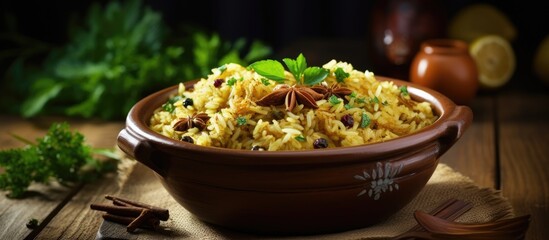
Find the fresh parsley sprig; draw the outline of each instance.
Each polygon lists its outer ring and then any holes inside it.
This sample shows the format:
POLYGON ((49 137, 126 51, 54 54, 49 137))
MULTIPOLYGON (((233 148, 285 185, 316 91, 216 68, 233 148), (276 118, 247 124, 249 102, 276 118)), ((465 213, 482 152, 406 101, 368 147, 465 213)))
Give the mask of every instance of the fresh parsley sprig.
POLYGON ((116 161, 103 161, 93 157, 94 153, 109 157, 111 159, 115 155, 113 151, 109 151, 105 149, 94 149, 85 143, 84 136, 80 133, 69 129, 68 123, 53 123, 45 136, 37 139, 33 142, 14 135, 18 139, 28 144, 26 147, 9 149, 0 151, 0 167, 4 169, 4 173, 0 173, 0 190, 9 191, 8 196, 14 198, 19 198, 23 197, 26 190, 33 182, 46 184, 55 179, 61 183, 80 182, 92 180, 98 177, 103 173, 116 170, 116 161))
MULTIPOLYGON (((323 81, 328 75, 330 71, 326 69, 319 67, 314 66, 309 68, 307 65, 306 59, 303 54, 299 54, 299 55, 296 59, 284 58, 283 61, 296 80, 298 84, 307 85, 311 86, 319 83, 323 81)), ((251 68, 260 75, 264 77, 275 81, 279 83, 283 83, 286 79, 284 72, 284 66, 278 60, 263 60, 252 63, 249 68, 251 68)))

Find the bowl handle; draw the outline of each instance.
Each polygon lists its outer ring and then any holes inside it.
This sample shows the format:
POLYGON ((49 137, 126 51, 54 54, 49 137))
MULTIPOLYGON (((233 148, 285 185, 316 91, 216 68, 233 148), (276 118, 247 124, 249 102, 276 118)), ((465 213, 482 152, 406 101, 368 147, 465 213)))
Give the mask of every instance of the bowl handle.
POLYGON ((453 112, 451 112, 446 122, 442 127, 443 131, 440 138, 439 137, 440 149, 438 155, 438 157, 442 156, 459 138, 461 138, 466 129, 468 128, 471 123, 473 119, 473 113, 470 107, 466 106, 456 106, 453 112))
POLYGON ((148 167, 160 175, 164 177, 165 173, 160 166, 151 159, 153 148, 147 140, 138 137, 127 129, 122 129, 118 135, 117 140, 118 145, 120 149, 131 157, 135 159, 148 167))

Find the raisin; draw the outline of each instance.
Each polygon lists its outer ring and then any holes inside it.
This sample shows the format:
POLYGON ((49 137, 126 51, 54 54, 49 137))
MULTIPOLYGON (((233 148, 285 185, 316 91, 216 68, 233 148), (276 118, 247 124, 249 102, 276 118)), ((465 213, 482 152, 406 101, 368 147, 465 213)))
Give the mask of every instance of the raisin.
POLYGON ((348 114, 343 116, 342 115, 341 121, 345 127, 350 128, 354 125, 354 117, 353 119, 352 115, 348 114))
POLYGON ((313 143, 313 147, 316 149, 322 148, 326 148, 328 147, 328 143, 326 139, 322 138, 320 138, 316 139, 313 143))
POLYGON ((214 82, 214 87, 219 88, 222 84, 224 81, 223 79, 216 79, 214 82))

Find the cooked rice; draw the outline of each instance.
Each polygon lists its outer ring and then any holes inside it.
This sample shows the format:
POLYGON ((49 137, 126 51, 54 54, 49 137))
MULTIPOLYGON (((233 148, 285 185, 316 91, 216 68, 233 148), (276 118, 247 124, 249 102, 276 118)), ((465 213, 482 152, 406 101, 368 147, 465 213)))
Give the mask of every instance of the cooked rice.
MULTIPOLYGON (((193 89, 185 89, 184 84, 179 85, 178 95, 182 98, 173 104, 174 108, 171 113, 159 107, 150 120, 150 128, 161 134, 177 140, 189 135, 197 145, 239 149, 251 149, 256 145, 270 151, 313 149, 313 142, 319 138, 326 138, 329 147, 353 146, 384 141, 409 134, 433 123, 437 118, 428 102, 417 102, 413 100, 390 81, 377 81, 372 72, 367 71, 363 72, 353 69, 351 64, 333 60, 322 66, 331 71, 323 84, 331 85, 337 83, 334 71, 339 67, 351 75, 339 86, 351 89, 355 96, 345 96, 349 100, 346 108, 344 100, 335 105, 326 100, 317 101, 318 109, 311 109, 299 104, 289 113, 284 105, 276 106, 257 106, 255 102, 273 91, 277 83, 268 79, 269 85, 264 85, 265 78, 239 64, 227 64, 225 70, 213 69, 212 74, 196 83, 193 89), (201 131, 196 127, 183 131, 175 131, 173 127, 180 118, 186 118, 195 113, 207 113, 210 118, 205 129, 201 131), (350 113, 354 120, 353 127, 347 128, 340 119, 350 113), (361 126, 364 113, 369 117, 370 123, 366 126, 361 126), (224 79, 223 83, 218 89, 214 85, 215 79, 224 79), (195 104, 184 107, 185 98, 191 98, 195 104), (239 126, 236 118, 246 118, 246 124, 239 126), (227 83, 230 78, 237 79, 231 87, 227 83)), ((286 72, 286 84, 294 85, 296 81, 291 73, 286 72)))

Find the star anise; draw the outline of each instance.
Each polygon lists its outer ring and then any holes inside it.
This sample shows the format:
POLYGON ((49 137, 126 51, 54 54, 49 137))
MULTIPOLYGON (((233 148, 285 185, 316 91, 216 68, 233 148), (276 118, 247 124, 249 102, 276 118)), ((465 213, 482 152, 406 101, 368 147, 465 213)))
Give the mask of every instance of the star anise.
POLYGON ((256 102, 257 105, 264 106, 275 106, 285 104, 287 111, 291 111, 297 104, 302 104, 306 107, 313 108, 319 108, 315 101, 322 99, 323 95, 316 92, 311 89, 312 88, 302 86, 298 86, 278 85, 273 92, 265 96, 256 102))
POLYGON ((344 100, 345 102, 349 101, 344 97, 351 94, 352 94, 352 90, 340 86, 336 83, 329 87, 323 85, 319 85, 311 87, 312 90, 320 94, 322 94, 324 99, 328 99, 333 95, 344 100))
POLYGON ((205 113, 195 113, 195 114, 188 116, 189 117, 179 119, 173 126, 174 130, 179 131, 186 131, 191 128, 196 127, 200 130, 203 130, 206 126, 207 121, 211 118, 205 113))

